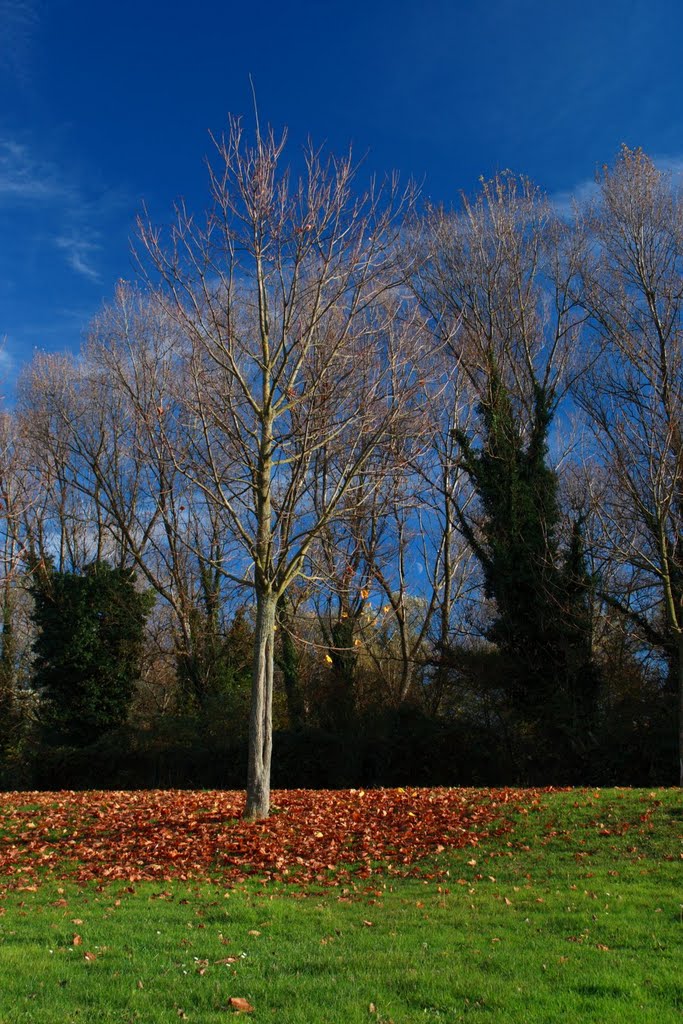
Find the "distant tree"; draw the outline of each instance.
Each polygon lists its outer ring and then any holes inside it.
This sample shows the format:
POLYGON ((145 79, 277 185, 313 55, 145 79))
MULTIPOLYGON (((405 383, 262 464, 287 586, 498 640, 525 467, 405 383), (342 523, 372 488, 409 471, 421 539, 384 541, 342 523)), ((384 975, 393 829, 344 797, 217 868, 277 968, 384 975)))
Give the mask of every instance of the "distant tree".
POLYGON ((226 581, 215 566, 226 558, 224 525, 174 466, 166 447, 172 438, 177 459, 184 442, 171 386, 184 343, 179 331, 147 295, 121 282, 113 299, 92 322, 87 342, 78 357, 36 356, 24 373, 20 385, 21 422, 29 442, 34 500, 26 525, 27 545, 35 561, 54 555, 57 570, 79 571, 93 561, 106 561, 112 565, 132 565, 164 602, 181 702, 187 710, 199 708, 214 690, 215 653, 226 616, 226 581))
POLYGON ((125 721, 140 671, 145 619, 151 609, 154 597, 135 588, 135 576, 128 570, 96 563, 89 566, 80 574, 54 571, 49 567, 37 571, 32 588, 35 605, 33 615, 36 628, 34 685, 43 697, 45 733, 50 741, 84 747, 125 721))
POLYGON ((569 537, 563 538, 557 474, 548 459, 550 427, 573 375, 583 314, 573 294, 579 268, 577 247, 569 228, 560 222, 539 190, 526 180, 504 175, 484 183, 474 202, 463 198, 463 209, 456 215, 437 210, 426 221, 426 257, 413 282, 434 330, 443 335, 461 376, 461 415, 470 417, 467 427, 455 421, 451 431, 460 451, 460 467, 469 476, 476 499, 463 504, 454 488, 452 514, 480 563, 486 597, 494 601, 493 617, 484 633, 503 658, 497 674, 518 716, 537 726, 554 756, 559 754, 558 738, 570 743, 578 737, 570 711, 580 691, 577 642, 583 651, 588 639, 575 637, 579 623, 589 624, 569 610, 582 601, 575 592, 580 580, 588 587, 587 575, 569 568, 577 553, 569 537))
POLYGON ((482 449, 477 452, 464 432, 457 435, 463 454, 464 467, 471 477, 484 514, 478 533, 463 519, 463 527, 482 565, 487 596, 495 600, 496 615, 486 634, 504 657, 505 688, 509 692, 513 707, 528 719, 542 722, 546 736, 554 743, 564 734, 575 747, 584 747, 597 692, 598 677, 591 660, 591 581, 585 565, 580 520, 576 521, 565 554, 559 548, 561 520, 557 475, 547 464, 547 438, 552 418, 544 392, 539 388, 529 440, 524 444, 502 381, 493 374, 489 401, 480 407, 485 429, 482 449))
POLYGON ((301 676, 300 657, 294 635, 294 610, 291 591, 279 598, 277 610, 277 625, 279 629, 279 650, 275 657, 275 662, 281 672, 285 691, 289 725, 291 729, 298 730, 304 725, 306 711, 301 676))
POLYGON ((11 413, 4 411, 0 414, 0 685, 0 759, 11 748, 21 722, 18 687, 19 666, 28 652, 26 633, 19 622, 25 583, 22 558, 23 550, 22 520, 30 508, 32 499, 31 488, 27 483, 25 467, 26 453, 15 418, 11 413))
MULTIPOLYGON (((26 484, 32 497, 22 518, 24 543, 32 563, 51 562, 57 572, 80 572, 90 563, 106 560, 112 564, 123 564, 121 547, 115 544, 105 509, 100 501, 90 468, 73 443, 74 431, 82 427, 82 408, 83 367, 73 354, 37 353, 23 372, 18 383, 18 423, 25 450, 26 484)), ((100 405, 95 412, 99 416, 103 411, 100 405)))
POLYGON ((164 437, 166 454, 192 490, 199 490, 239 546, 232 560, 219 564, 224 577, 251 589, 256 604, 246 818, 261 818, 269 813, 276 619, 283 594, 306 572, 307 560, 323 530, 350 502, 367 500, 358 490, 358 479, 380 444, 407 417, 415 365, 420 360, 419 335, 407 296, 396 288, 404 276, 396 255, 408 196, 399 194, 395 180, 356 198, 353 191, 355 168, 350 158, 323 162, 315 149, 305 153, 305 172, 298 181, 282 168, 283 138, 257 133, 255 145, 246 145, 239 121, 233 120, 226 138, 217 142, 218 165, 211 169, 211 209, 203 223, 180 207, 168 238, 152 224, 141 224, 141 239, 157 301, 187 339, 175 393, 187 425, 185 446, 178 451, 173 437, 164 437), (313 494, 324 451, 325 486, 313 494))
POLYGON ((603 596, 668 664, 671 695, 679 704, 680 782, 683 786, 683 202, 680 189, 641 151, 624 147, 613 167, 605 167, 599 176, 597 197, 584 212, 586 243, 582 269, 582 301, 589 316, 595 342, 593 372, 582 381, 576 395, 594 426, 596 476, 601 482, 599 514, 603 525, 604 552, 612 567, 610 584, 603 596))

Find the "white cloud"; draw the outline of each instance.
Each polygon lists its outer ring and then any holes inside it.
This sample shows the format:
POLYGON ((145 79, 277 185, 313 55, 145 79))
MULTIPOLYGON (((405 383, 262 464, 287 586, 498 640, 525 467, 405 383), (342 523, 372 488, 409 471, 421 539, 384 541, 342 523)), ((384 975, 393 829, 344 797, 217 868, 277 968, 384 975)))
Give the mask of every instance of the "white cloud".
POLYGON ((6 206, 20 202, 70 202, 76 198, 76 189, 66 181, 53 164, 36 160, 24 144, 5 139, 0 141, 0 206, 6 206))
POLYGON ((8 349, 8 339, 5 337, 0 337, 0 380, 4 379, 14 368, 15 364, 14 358, 8 349))
POLYGON ((676 156, 661 156, 653 158, 656 166, 665 173, 670 174, 675 183, 679 185, 683 183, 683 154, 676 156))
POLYGON ((0 209, 19 217, 17 233, 35 248, 53 245, 60 251, 69 267, 81 276, 93 282, 101 280, 95 261, 102 248, 99 241, 103 224, 118 213, 125 203, 125 197, 115 191, 93 190, 92 185, 85 185, 75 170, 37 156, 29 145, 16 139, 0 138, 0 209), (40 211, 40 226, 36 228, 36 210, 40 211))
POLYGON ((72 236, 56 237, 55 242, 57 248, 64 252, 67 262, 76 272, 89 279, 96 282, 100 280, 100 276, 92 261, 92 256, 102 248, 99 244, 87 238, 72 236))
POLYGON ((3 28, 0 32, 0 72, 4 72, 24 85, 30 80, 31 54, 34 37, 39 25, 39 5, 37 0, 0 0, 0 24, 3 28))
MULTIPOLYGON (((595 178, 583 180, 575 185, 572 189, 555 193, 549 197, 552 204, 560 216, 568 219, 572 216, 575 206, 584 204, 597 195, 598 187, 595 178)), ((655 165, 662 173, 670 175, 673 183, 679 187, 683 186, 683 155, 676 156, 653 156, 652 159, 655 165)))
POLYGON ((580 205, 590 200, 597 192, 597 186, 594 178, 580 182, 570 190, 555 193, 549 197, 553 206, 560 217, 569 219, 573 214, 576 204, 580 205))

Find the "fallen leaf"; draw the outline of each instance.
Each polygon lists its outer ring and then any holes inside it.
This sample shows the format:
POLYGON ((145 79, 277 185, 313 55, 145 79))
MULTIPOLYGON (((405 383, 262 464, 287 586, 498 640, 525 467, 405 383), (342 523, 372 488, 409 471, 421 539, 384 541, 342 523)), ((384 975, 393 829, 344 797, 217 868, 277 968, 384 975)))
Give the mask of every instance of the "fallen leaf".
MULTIPOLYGON (((40 863, 41 878, 57 880, 66 856, 76 864, 76 883, 122 883, 112 906, 119 907, 138 882, 154 881, 156 893, 170 899, 160 882, 215 879, 222 885, 245 882, 251 876, 280 880, 291 872, 298 884, 343 885, 362 862, 359 879, 366 879, 378 869, 410 876, 416 865, 438 852, 465 849, 508 826, 501 815, 512 807, 519 812, 537 804, 542 790, 505 789, 476 791, 440 788, 426 789, 401 787, 393 789, 330 791, 281 790, 273 793, 274 815, 257 825, 243 821, 244 795, 237 791, 144 791, 108 794, 106 803, 98 792, 85 791, 55 799, 55 793, 34 795, 30 831, 22 814, 26 795, 4 793, 0 824, 6 841, 0 844, 0 877, 14 875, 25 880, 18 889, 37 888, 36 863, 40 863), (148 832, 140 823, 157 821, 151 857, 148 832), (325 846, 324 863, 319 851, 325 846)), ((53 906, 69 906, 61 893, 53 906)), ((83 920, 74 918, 76 928, 83 920)))
POLYGON ((72 938, 72 945, 74 946, 78 946, 82 944, 82 937, 78 934, 74 934, 72 938))
POLYGON ((363 926, 368 927, 372 927, 374 926, 374 922, 367 920, 363 920, 363 926))
POLYGON ((87 950, 84 954, 84 959, 87 961, 95 961, 97 958, 96 954, 93 953, 87 950))
POLYGON ((249 1013, 254 1012, 254 1008, 245 998, 239 997, 230 997, 228 1001, 230 1008, 239 1013, 249 1013))

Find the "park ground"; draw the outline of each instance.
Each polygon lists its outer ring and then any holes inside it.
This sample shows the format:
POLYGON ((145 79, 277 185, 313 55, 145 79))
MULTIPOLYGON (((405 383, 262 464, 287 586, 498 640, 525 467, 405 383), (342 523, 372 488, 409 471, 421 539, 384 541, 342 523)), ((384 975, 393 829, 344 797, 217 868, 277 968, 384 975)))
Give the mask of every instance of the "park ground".
POLYGON ((270 820, 247 824, 240 819, 241 793, 189 792, 3 794, 0 803, 0 1024, 98 1024, 159 1024, 179 1020, 210 1024, 236 1016, 282 1024, 409 1024, 433 1021, 534 1022, 580 1021, 664 1024, 683 1021, 683 798, 680 790, 403 790, 276 792, 270 820))

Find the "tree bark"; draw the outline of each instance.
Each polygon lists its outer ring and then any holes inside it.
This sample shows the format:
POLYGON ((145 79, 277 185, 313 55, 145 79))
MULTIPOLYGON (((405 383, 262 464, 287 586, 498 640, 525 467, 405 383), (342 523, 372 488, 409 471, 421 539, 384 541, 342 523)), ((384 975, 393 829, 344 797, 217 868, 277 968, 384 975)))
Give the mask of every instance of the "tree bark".
POLYGON ((683 788, 683 630, 678 634, 678 648, 677 652, 678 660, 677 672, 678 678, 678 692, 679 702, 678 725, 679 757, 679 786, 683 788))
POLYGON ((272 745, 272 704, 276 607, 276 598, 272 590, 258 590, 256 596, 256 617, 249 738, 247 798, 244 816, 248 821, 268 817, 270 805, 270 776, 272 745))
POLYGON ((278 624, 280 631, 280 651, 277 663, 282 672, 282 676, 285 689, 290 728, 298 730, 303 726, 305 717, 305 709, 300 679, 298 653, 289 629, 290 623, 290 614, 285 596, 281 596, 278 602, 278 624))

